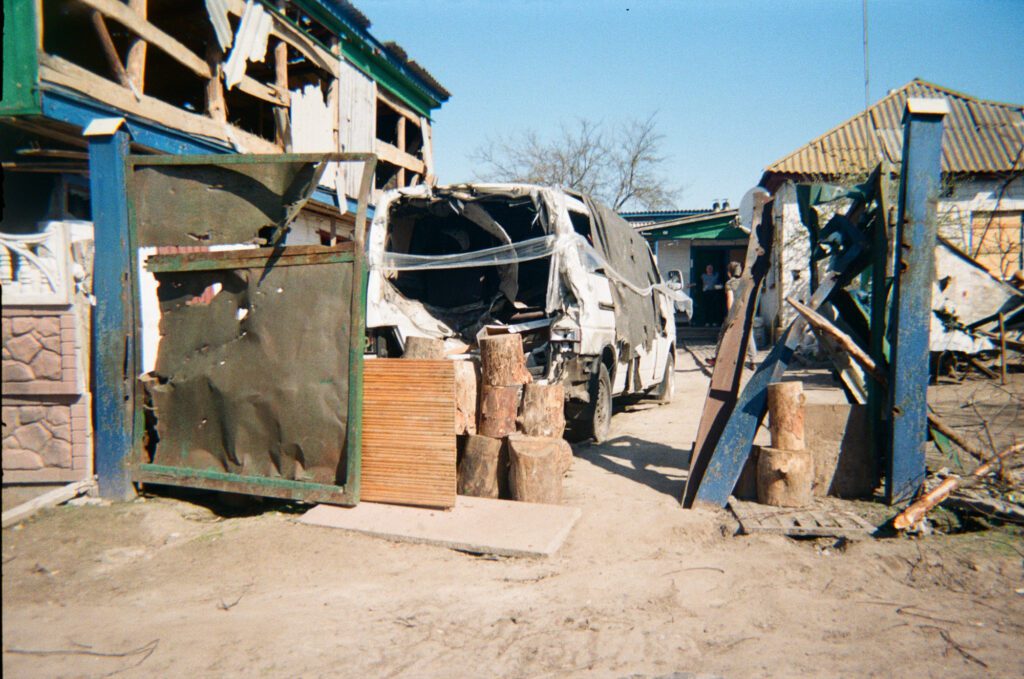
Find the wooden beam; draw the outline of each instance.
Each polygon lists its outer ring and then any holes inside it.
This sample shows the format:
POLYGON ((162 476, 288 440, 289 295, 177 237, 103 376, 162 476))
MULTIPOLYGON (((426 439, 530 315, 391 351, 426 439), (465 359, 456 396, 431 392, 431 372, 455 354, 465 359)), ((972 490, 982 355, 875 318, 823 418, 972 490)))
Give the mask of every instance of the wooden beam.
MULTIPOLYGON (((278 88, 288 90, 288 82, 287 43, 280 40, 274 49, 275 69, 275 83, 278 88)), ((289 110, 278 108, 274 110, 275 118, 275 137, 278 144, 287 150, 290 143, 290 121, 289 110)))
POLYGON ((221 75, 222 70, 223 54, 215 41, 208 41, 206 49, 206 58, 213 76, 207 81, 206 90, 206 112, 209 118, 225 124, 227 111, 221 75))
MULTIPOLYGON (((406 127, 407 119, 404 117, 399 117, 397 124, 397 145, 398 149, 404 152, 406 151, 406 127)), ((406 168, 400 167, 398 173, 397 180, 398 188, 406 187, 406 168)))
POLYGON ((211 75, 210 69, 204 60, 200 58, 180 42, 137 15, 130 7, 114 0, 77 0, 82 3, 123 25, 148 43, 158 48, 201 77, 209 79, 211 75))
POLYGON ((91 19, 94 27, 99 37, 106 58, 119 83, 124 87, 131 89, 133 86, 117 52, 102 14, 94 10, 91 14, 91 19))
MULTIPOLYGON (((128 49, 126 69, 128 74, 139 93, 144 93, 145 71, 147 43, 140 38, 135 38, 128 49)), ((128 0, 128 5, 131 10, 142 19, 146 19, 148 10, 147 5, 147 0, 128 0)))
POLYGON ((390 163, 399 167, 411 170, 415 173, 422 174, 426 171, 424 161, 384 141, 377 139, 375 142, 375 152, 382 161, 390 163))
MULTIPOLYGON (((67 60, 43 53, 39 58, 39 72, 41 81, 63 86, 120 109, 189 134, 201 135, 231 143, 225 124, 217 122, 203 115, 189 112, 147 95, 138 100, 126 89, 67 60)), ((245 147, 248 152, 278 153, 282 149, 272 142, 233 126, 231 135, 245 147)))
POLYGON ((2 513, 2 527, 6 528, 26 519, 42 509, 58 505, 86 493, 95 488, 95 480, 89 479, 72 483, 49 491, 2 513))
POLYGON ((420 125, 420 117, 403 103, 384 89, 378 88, 377 93, 379 99, 384 101, 388 106, 392 108, 403 118, 413 123, 418 128, 420 125))

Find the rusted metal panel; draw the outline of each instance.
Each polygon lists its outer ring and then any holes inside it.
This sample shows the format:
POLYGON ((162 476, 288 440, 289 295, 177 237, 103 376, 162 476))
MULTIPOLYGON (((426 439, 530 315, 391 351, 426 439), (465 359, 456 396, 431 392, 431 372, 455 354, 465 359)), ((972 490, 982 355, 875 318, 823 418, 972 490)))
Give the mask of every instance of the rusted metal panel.
POLYGON ((453 360, 369 359, 364 364, 364 404, 361 496, 363 500, 437 507, 453 507, 456 499, 455 383, 453 360))
POLYGON ((152 401, 156 438, 151 461, 156 464, 337 485, 345 483, 344 446, 347 430, 348 357, 346 340, 350 331, 348 295, 352 285, 350 263, 278 267, 265 260, 262 268, 157 273, 161 338, 155 369, 146 380, 146 393, 152 401))
POLYGON ((359 498, 365 296, 363 246, 367 198, 376 158, 365 154, 293 154, 278 156, 129 157, 133 247, 157 247, 144 261, 132 258, 133 267, 144 266, 156 278, 161 334, 153 370, 140 378, 137 402, 147 401, 145 412, 137 406, 133 480, 320 502, 354 504, 359 498), (282 236, 309 195, 327 162, 362 161, 363 180, 353 242, 330 246, 281 246, 282 236), (229 246, 222 250, 179 252, 177 247, 229 246), (268 242, 276 247, 253 247, 268 242))

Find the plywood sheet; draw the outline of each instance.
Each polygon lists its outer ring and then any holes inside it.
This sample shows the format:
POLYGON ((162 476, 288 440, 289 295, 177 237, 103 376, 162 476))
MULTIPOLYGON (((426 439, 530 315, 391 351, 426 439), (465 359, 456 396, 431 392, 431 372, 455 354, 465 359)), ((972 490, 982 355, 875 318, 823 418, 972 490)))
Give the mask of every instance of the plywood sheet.
POLYGON ((456 492, 455 382, 453 362, 445 360, 367 359, 364 364, 364 381, 361 500, 433 507, 451 507, 455 505, 456 492))

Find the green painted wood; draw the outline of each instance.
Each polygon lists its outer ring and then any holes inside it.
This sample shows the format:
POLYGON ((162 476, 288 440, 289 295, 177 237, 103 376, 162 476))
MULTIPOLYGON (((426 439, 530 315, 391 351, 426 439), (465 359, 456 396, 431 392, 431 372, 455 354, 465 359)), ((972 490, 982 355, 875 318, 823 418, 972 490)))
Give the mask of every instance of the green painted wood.
POLYGON ((3 95, 0 101, 0 116, 40 114, 41 103, 38 85, 38 64, 36 52, 37 37, 35 11, 38 3, 22 0, 3 0, 4 23, 3 28, 3 95))
POLYGON ((211 470, 202 470, 144 463, 137 466, 133 475, 136 481, 160 485, 178 485, 213 490, 310 502, 322 502, 345 505, 355 504, 357 500, 347 488, 331 485, 260 476, 248 476, 211 470))

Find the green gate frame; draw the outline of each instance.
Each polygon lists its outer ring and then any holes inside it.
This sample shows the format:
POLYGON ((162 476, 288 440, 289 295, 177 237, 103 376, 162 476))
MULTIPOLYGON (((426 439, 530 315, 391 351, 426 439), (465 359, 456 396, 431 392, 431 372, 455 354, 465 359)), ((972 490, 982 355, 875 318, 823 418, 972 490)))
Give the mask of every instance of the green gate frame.
MULTIPOLYGON (((144 441, 145 425, 143 387, 140 380, 134 379, 134 399, 132 448, 129 469, 133 482, 189 487, 310 502, 319 502, 349 506, 358 504, 360 497, 363 394, 363 368, 367 275, 365 263, 365 240, 368 202, 378 156, 368 153, 334 153, 328 154, 182 155, 129 155, 126 159, 126 178, 130 181, 137 167, 156 166, 223 166, 267 163, 362 162, 363 166, 351 251, 302 252, 288 264, 322 264, 352 262, 351 319, 348 341, 348 386, 345 485, 341 486, 269 477, 240 475, 221 471, 153 464, 145 461, 144 441)), ((235 260, 197 253, 161 257, 160 271, 192 271, 263 266, 276 257, 269 248, 244 251, 249 256, 235 260)), ((130 279, 126 285, 132 293, 133 333, 128 359, 141 366, 141 316, 138 289, 138 250, 135 196, 128 191, 130 279)), ((313 195, 314 185, 297 209, 313 195)))

